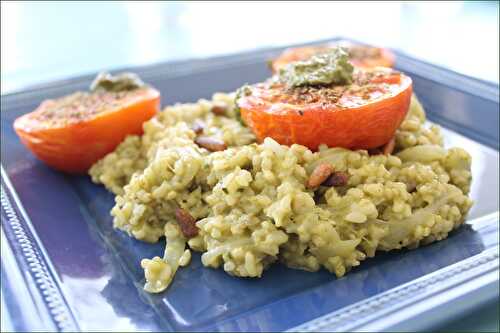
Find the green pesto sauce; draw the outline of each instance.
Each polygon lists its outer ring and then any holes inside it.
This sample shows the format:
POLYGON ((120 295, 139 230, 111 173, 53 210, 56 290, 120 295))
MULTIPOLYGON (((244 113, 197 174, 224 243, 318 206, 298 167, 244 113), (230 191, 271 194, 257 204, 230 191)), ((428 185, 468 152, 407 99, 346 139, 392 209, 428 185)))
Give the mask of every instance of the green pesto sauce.
POLYGON ((248 84, 244 84, 243 86, 239 88, 236 92, 235 99, 235 117, 243 124, 244 124, 243 120, 241 117, 241 112, 238 104, 238 100, 242 97, 251 95, 251 89, 249 85, 248 84))
POLYGON ((100 73, 94 80, 89 88, 93 92, 116 92, 129 91, 141 88, 145 86, 144 82, 139 78, 139 76, 133 73, 124 73, 118 74, 114 76, 108 73, 100 73))
POLYGON ((278 80, 290 87, 310 86, 321 85, 346 85, 352 82, 353 67, 349 62, 349 57, 347 51, 341 47, 337 47, 322 53, 313 56, 307 60, 294 62, 289 64, 279 71, 278 80))

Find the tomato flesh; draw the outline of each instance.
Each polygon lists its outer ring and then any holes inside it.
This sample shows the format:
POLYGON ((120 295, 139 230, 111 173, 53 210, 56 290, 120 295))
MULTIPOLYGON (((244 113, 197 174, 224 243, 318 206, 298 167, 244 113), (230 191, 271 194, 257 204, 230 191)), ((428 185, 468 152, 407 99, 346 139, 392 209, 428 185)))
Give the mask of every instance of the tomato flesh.
POLYGON ((160 107, 160 95, 158 91, 148 87, 128 92, 114 93, 77 93, 57 99, 44 101, 37 109, 16 119, 14 123, 14 128, 22 143, 41 160, 53 168, 70 173, 85 173, 91 165, 108 153, 114 150, 119 143, 128 135, 142 133, 142 123, 157 114, 160 107))

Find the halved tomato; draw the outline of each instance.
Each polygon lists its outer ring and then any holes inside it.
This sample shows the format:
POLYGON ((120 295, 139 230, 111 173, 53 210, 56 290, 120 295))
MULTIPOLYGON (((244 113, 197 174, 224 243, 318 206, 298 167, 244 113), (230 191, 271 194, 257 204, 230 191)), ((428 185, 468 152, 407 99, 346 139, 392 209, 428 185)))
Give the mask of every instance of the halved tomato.
POLYGON ((154 116, 160 110, 160 95, 158 91, 149 87, 145 87, 129 91, 115 92, 96 92, 92 93, 78 92, 58 99, 45 101, 34 111, 17 118, 14 123, 14 128, 21 140, 38 158, 56 169, 71 173, 85 173, 92 164, 114 149, 127 135, 136 134, 142 134, 142 123, 154 116))
POLYGON ((353 149, 368 149, 378 147, 388 142, 392 137, 407 113, 412 93, 412 81, 408 76, 387 68, 378 68, 371 70, 354 69, 352 85, 343 86, 309 86, 290 88, 276 80, 272 80, 251 86, 247 86, 236 100, 243 120, 253 131, 260 141, 269 136, 282 144, 290 145, 296 143, 316 150, 321 143, 333 147, 341 147, 353 149))
POLYGON ((278 73, 280 69, 284 68, 287 65, 292 62, 307 60, 314 55, 323 52, 328 51, 329 47, 325 45, 321 45, 317 46, 313 46, 293 48, 289 48, 285 50, 276 58, 270 62, 270 66, 273 73, 278 73))
POLYGON ((271 62, 271 68, 274 74, 278 72, 288 64, 292 62, 306 60, 312 56, 319 53, 324 52, 334 47, 343 46, 349 52, 349 59, 352 64, 357 67, 368 68, 366 69, 377 67, 392 67, 394 64, 395 57, 393 53, 387 49, 383 48, 361 45, 357 45, 344 42, 343 43, 293 48, 287 49, 279 56, 271 62))

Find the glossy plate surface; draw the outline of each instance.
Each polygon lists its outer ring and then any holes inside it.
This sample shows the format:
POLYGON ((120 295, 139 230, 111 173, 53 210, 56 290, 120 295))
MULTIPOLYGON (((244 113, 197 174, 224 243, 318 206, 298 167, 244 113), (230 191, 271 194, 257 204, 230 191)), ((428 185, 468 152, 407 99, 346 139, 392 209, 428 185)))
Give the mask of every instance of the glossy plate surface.
MULTIPOLYGON (((445 126, 446 146, 462 146, 471 153, 473 160, 473 183, 471 196, 476 201, 465 226, 453 232, 448 239, 413 251, 403 251, 379 254, 340 279, 325 271, 310 273, 275 265, 265 272, 262 279, 240 279, 231 277, 222 271, 202 267, 199 255, 194 255, 191 265, 179 271, 167 292, 152 296, 142 290, 143 274, 139 264, 141 258, 162 254, 163 244, 145 244, 113 229, 109 211, 114 202, 112 195, 86 177, 66 176, 48 168, 38 161, 23 147, 12 129, 12 122, 16 117, 33 109, 44 99, 58 96, 89 86, 92 76, 51 84, 2 97, 1 113, 2 215, 2 304, 6 305, 14 328, 21 330, 43 329, 54 330, 103 330, 270 331, 297 330, 386 329, 391 327, 420 329, 429 327, 440 319, 419 320, 418 316, 441 306, 454 309, 453 315, 498 296, 498 228, 499 185, 498 144, 498 86, 462 76, 399 54, 397 68, 409 74, 431 120, 445 126), (467 307, 456 307, 458 299, 466 299, 467 307), (456 292, 456 285, 469 285, 469 289, 456 292), (415 309, 407 314, 403 307, 415 309)), ((265 61, 281 50, 275 49, 219 58, 157 65, 132 69, 162 92, 163 105, 206 98, 216 91, 231 91, 246 82, 258 82, 269 75, 265 61)))

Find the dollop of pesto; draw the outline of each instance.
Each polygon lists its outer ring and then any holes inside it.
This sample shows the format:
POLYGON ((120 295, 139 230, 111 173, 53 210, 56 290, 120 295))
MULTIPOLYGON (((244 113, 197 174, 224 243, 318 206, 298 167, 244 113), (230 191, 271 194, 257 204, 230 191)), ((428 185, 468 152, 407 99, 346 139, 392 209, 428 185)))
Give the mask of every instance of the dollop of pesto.
POLYGON ((346 85, 352 82, 353 67, 349 62, 349 56, 347 50, 341 47, 337 47, 313 56, 307 60, 303 61, 292 62, 279 71, 278 80, 290 87, 310 86, 321 85, 346 85))
POLYGON ((145 83, 141 80, 137 74, 128 72, 121 73, 113 76, 113 75, 104 72, 99 74, 94 80, 89 88, 93 92, 116 92, 129 91, 141 88, 145 86, 145 83))

